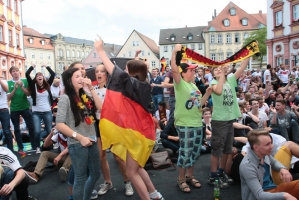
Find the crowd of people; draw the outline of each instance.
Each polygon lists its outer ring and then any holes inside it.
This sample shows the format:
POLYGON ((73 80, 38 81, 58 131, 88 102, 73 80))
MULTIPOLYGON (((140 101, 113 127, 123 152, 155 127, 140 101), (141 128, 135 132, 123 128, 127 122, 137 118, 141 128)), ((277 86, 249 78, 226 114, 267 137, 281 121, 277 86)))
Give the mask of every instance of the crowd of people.
POLYGON ((34 63, 26 72, 26 78, 21 78, 19 68, 11 67, 9 71, 13 80, 0 80, 0 117, 3 143, 6 147, 0 147, 0 159, 5 165, 0 165, 1 182, 0 199, 9 199, 14 189, 18 200, 34 199, 27 191, 29 182, 38 184, 49 161, 59 167, 59 174, 61 181, 67 181, 69 186, 69 200, 96 199, 99 195, 103 195, 113 188, 107 156, 107 147, 112 152, 124 181, 125 196, 133 196, 134 188, 142 200, 164 200, 162 194, 157 191, 144 168, 150 161, 148 157, 152 153, 166 150, 178 167, 177 186, 184 194, 203 185, 194 175, 194 167, 201 153, 211 153, 211 165, 207 183, 213 185, 218 181, 220 189, 229 188, 230 184, 240 182, 242 199, 299 199, 298 181, 293 181, 293 174, 299 173, 299 120, 299 67, 292 69, 284 63, 275 68, 268 64, 264 72, 259 68, 253 70, 247 69, 249 57, 237 64, 226 64, 216 67, 200 67, 196 64, 183 63, 177 64, 176 56, 183 46, 177 44, 173 50, 170 64, 162 72, 158 67, 150 70, 147 62, 139 58, 138 51, 135 58, 127 63, 124 71, 110 61, 103 49, 103 41, 99 38, 94 45, 103 62, 94 68, 95 81, 90 80, 82 63, 75 62, 65 69, 59 78, 50 67, 44 66, 51 76, 46 77, 40 71, 33 76, 29 75, 36 69, 34 63), (23 144, 26 135, 33 151, 41 155, 33 171, 24 171, 14 154, 26 155, 23 144), (102 172, 105 182, 99 186, 99 191, 93 189, 102 172), (140 113, 146 122, 134 123, 134 117, 140 119, 140 113), (109 97, 113 94, 116 98, 122 98, 121 106, 117 106, 118 101, 109 97), (125 114, 130 111, 131 120, 125 119, 125 114), (54 153, 52 145, 58 142, 58 148, 54 153), (111 104, 117 111, 107 112, 111 104), (14 140, 19 150, 14 151, 13 145, 14 140), (24 133, 22 123, 26 128, 24 133), (148 128, 142 127, 145 123, 148 128))

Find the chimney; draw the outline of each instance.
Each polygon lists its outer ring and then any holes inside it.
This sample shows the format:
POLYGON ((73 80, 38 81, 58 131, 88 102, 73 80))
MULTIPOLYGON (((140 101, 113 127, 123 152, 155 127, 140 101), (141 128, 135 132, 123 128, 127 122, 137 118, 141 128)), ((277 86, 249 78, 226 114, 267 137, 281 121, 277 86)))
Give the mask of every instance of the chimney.
POLYGON ((259 10, 259 14, 262 15, 262 10, 259 10))
POLYGON ((187 25, 184 27, 187 28, 187 25))
POLYGON ((208 25, 210 25, 211 21, 208 21, 208 25))
POLYGON ((216 18, 216 9, 214 9, 214 18, 216 18))

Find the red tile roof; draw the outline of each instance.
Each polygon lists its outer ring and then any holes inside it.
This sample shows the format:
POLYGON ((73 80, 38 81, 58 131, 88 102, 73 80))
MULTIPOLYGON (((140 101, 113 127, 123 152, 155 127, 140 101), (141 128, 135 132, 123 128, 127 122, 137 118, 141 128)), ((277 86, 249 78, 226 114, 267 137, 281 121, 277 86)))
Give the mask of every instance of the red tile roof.
POLYGON ((231 2, 214 18, 204 30, 204 32, 208 32, 211 27, 213 27, 215 31, 224 31, 243 30, 249 30, 258 29, 260 24, 262 24, 266 25, 266 14, 249 14, 245 11, 232 2, 231 2), (248 19, 248 24, 247 26, 243 26, 241 22, 241 21, 244 17, 248 19), (229 19, 230 21, 230 26, 225 27, 223 23, 224 18, 225 19, 229 19), (236 15, 232 16, 230 14, 230 9, 235 7, 236 11, 236 15))
POLYGON ((23 31, 24 35, 29 36, 44 38, 50 38, 50 37, 40 33, 37 31, 31 28, 26 27, 28 26, 23 26, 23 31))

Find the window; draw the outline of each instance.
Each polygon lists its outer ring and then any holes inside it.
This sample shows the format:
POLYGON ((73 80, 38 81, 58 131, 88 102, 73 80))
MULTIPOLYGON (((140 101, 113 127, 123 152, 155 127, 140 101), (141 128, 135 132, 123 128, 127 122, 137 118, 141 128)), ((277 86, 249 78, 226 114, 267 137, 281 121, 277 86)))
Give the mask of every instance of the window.
POLYGON ((70 57, 70 52, 71 51, 67 50, 67 57, 70 57))
POLYGON ((226 55, 227 58, 231 57, 232 53, 230 52, 229 51, 226 55))
POLYGON ((43 53, 40 53, 40 59, 43 59, 43 53))
POLYGON ((282 65, 282 59, 283 61, 282 57, 276 57, 276 66, 279 67, 280 65, 281 63, 282 65))
POLYGON ((3 27, 4 26, 0 25, 0 41, 3 42, 4 42, 3 38, 4 40, 3 33, 3 27))
POLYGON ((129 57, 133 56, 131 55, 131 51, 128 52, 128 57, 129 57))
POLYGON ((156 66, 156 62, 154 61, 150 62, 152 63, 152 67, 155 67, 156 66))
POLYGON ((240 43, 240 37, 238 33, 236 34, 235 35, 235 43, 240 43))
POLYGON ((150 52, 148 52, 148 57, 150 54, 150 52))
POLYGON ((36 53, 32 52, 32 58, 35 59, 35 54, 36 53))
POLYGON ((45 73, 45 68, 43 66, 41 69, 41 73, 45 74, 43 73, 45 73))
POLYGON ((12 45, 12 30, 9 30, 9 45, 12 45))
POLYGON ((248 21, 247 18, 243 18, 241 21, 243 26, 247 26, 248 25, 248 21))
POLYGON ((215 60, 216 58, 215 53, 212 53, 211 56, 211 60, 215 60))
POLYGON ((135 41, 132 41, 132 46, 136 46, 135 43, 135 41))
POLYGON ((215 43, 215 35, 213 34, 211 35, 210 36, 210 43, 215 43))
POLYGON ((14 1, 14 10, 17 14, 18 12, 18 7, 17 2, 19 1, 15 0, 14 1))
POLYGON ((191 36, 190 34, 188 37, 188 40, 192 40, 193 38, 192 34, 191 36))
POLYGON ((236 15, 236 9, 235 8, 231 8, 230 11, 230 15, 232 16, 236 15))
POLYGON ((24 55, 24 57, 27 58, 27 52, 25 50, 24 55))
POLYGON ((222 61, 223 59, 223 53, 219 53, 218 56, 218 61, 222 61))
POLYGON ((60 48, 58 52, 60 57, 63 57, 63 50, 61 49, 60 48))
POLYGON ((249 37, 249 34, 248 33, 244 33, 244 39, 245 39, 249 37))
POLYGON ((275 19, 276 21, 275 26, 278 26, 282 24, 282 11, 279 11, 275 13, 275 19))
POLYGON ((19 34, 16 34, 16 44, 19 49, 19 34))
POLYGON ((87 50, 86 55, 89 55, 89 52, 87 50))
POLYGON ((172 50, 172 52, 175 46, 173 45, 171 46, 172 50))
POLYGON ((195 45, 193 44, 191 44, 191 49, 194 50, 195 49, 195 45))
POLYGON ((93 53, 93 58, 96 58, 96 53, 93 53))
POLYGON ((164 52, 168 52, 168 46, 164 46, 164 52))
POLYGON ((85 56, 85 54, 83 50, 82 52, 82 58, 86 57, 85 56))
POLYGON ((202 43, 199 43, 198 46, 198 50, 202 50, 202 43))
POLYGON ((58 66, 58 70, 62 70, 62 65, 59 61, 58 66))
POLYGON ((226 27, 230 26, 230 22, 229 19, 225 19, 223 22, 225 27, 226 27))
POLYGON ((136 46, 139 46, 139 41, 136 41, 136 46))
POLYGON ((297 4, 293 6, 293 20, 296 21, 299 19, 299 4, 297 4))
POLYGON ((220 43, 221 45, 222 41, 222 35, 220 34, 218 34, 218 43, 220 43))
POLYGON ((41 40, 41 44, 44 45, 45 45, 45 40, 41 40))
POLYGON ((33 38, 29 38, 29 43, 32 44, 33 44, 33 38))
POLYGON ((126 57, 124 53, 123 55, 124 59, 126 57))
POLYGON ((226 43, 231 43, 231 36, 232 35, 228 34, 226 36, 226 43))
POLYGON ((171 37, 170 39, 171 41, 175 41, 175 37, 171 37))
POLYGON ((49 53, 47 57, 49 59, 51 59, 51 55, 49 53))
POLYGON ((80 51, 77 51, 77 58, 80 58, 80 51))
POLYGON ((72 57, 75 58, 75 52, 76 51, 72 50, 72 57))
POLYGON ((144 54, 144 50, 142 50, 141 53, 142 56, 146 55, 144 54))

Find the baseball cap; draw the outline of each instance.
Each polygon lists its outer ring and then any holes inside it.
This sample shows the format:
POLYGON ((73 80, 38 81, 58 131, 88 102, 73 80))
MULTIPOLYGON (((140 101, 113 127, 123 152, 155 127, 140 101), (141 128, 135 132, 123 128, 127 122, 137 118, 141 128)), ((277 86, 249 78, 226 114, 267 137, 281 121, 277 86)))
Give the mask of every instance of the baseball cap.
POLYGON ((195 69, 199 66, 195 65, 190 64, 192 65, 190 65, 186 63, 181 63, 179 69, 180 72, 183 72, 185 70, 191 69, 195 69))

